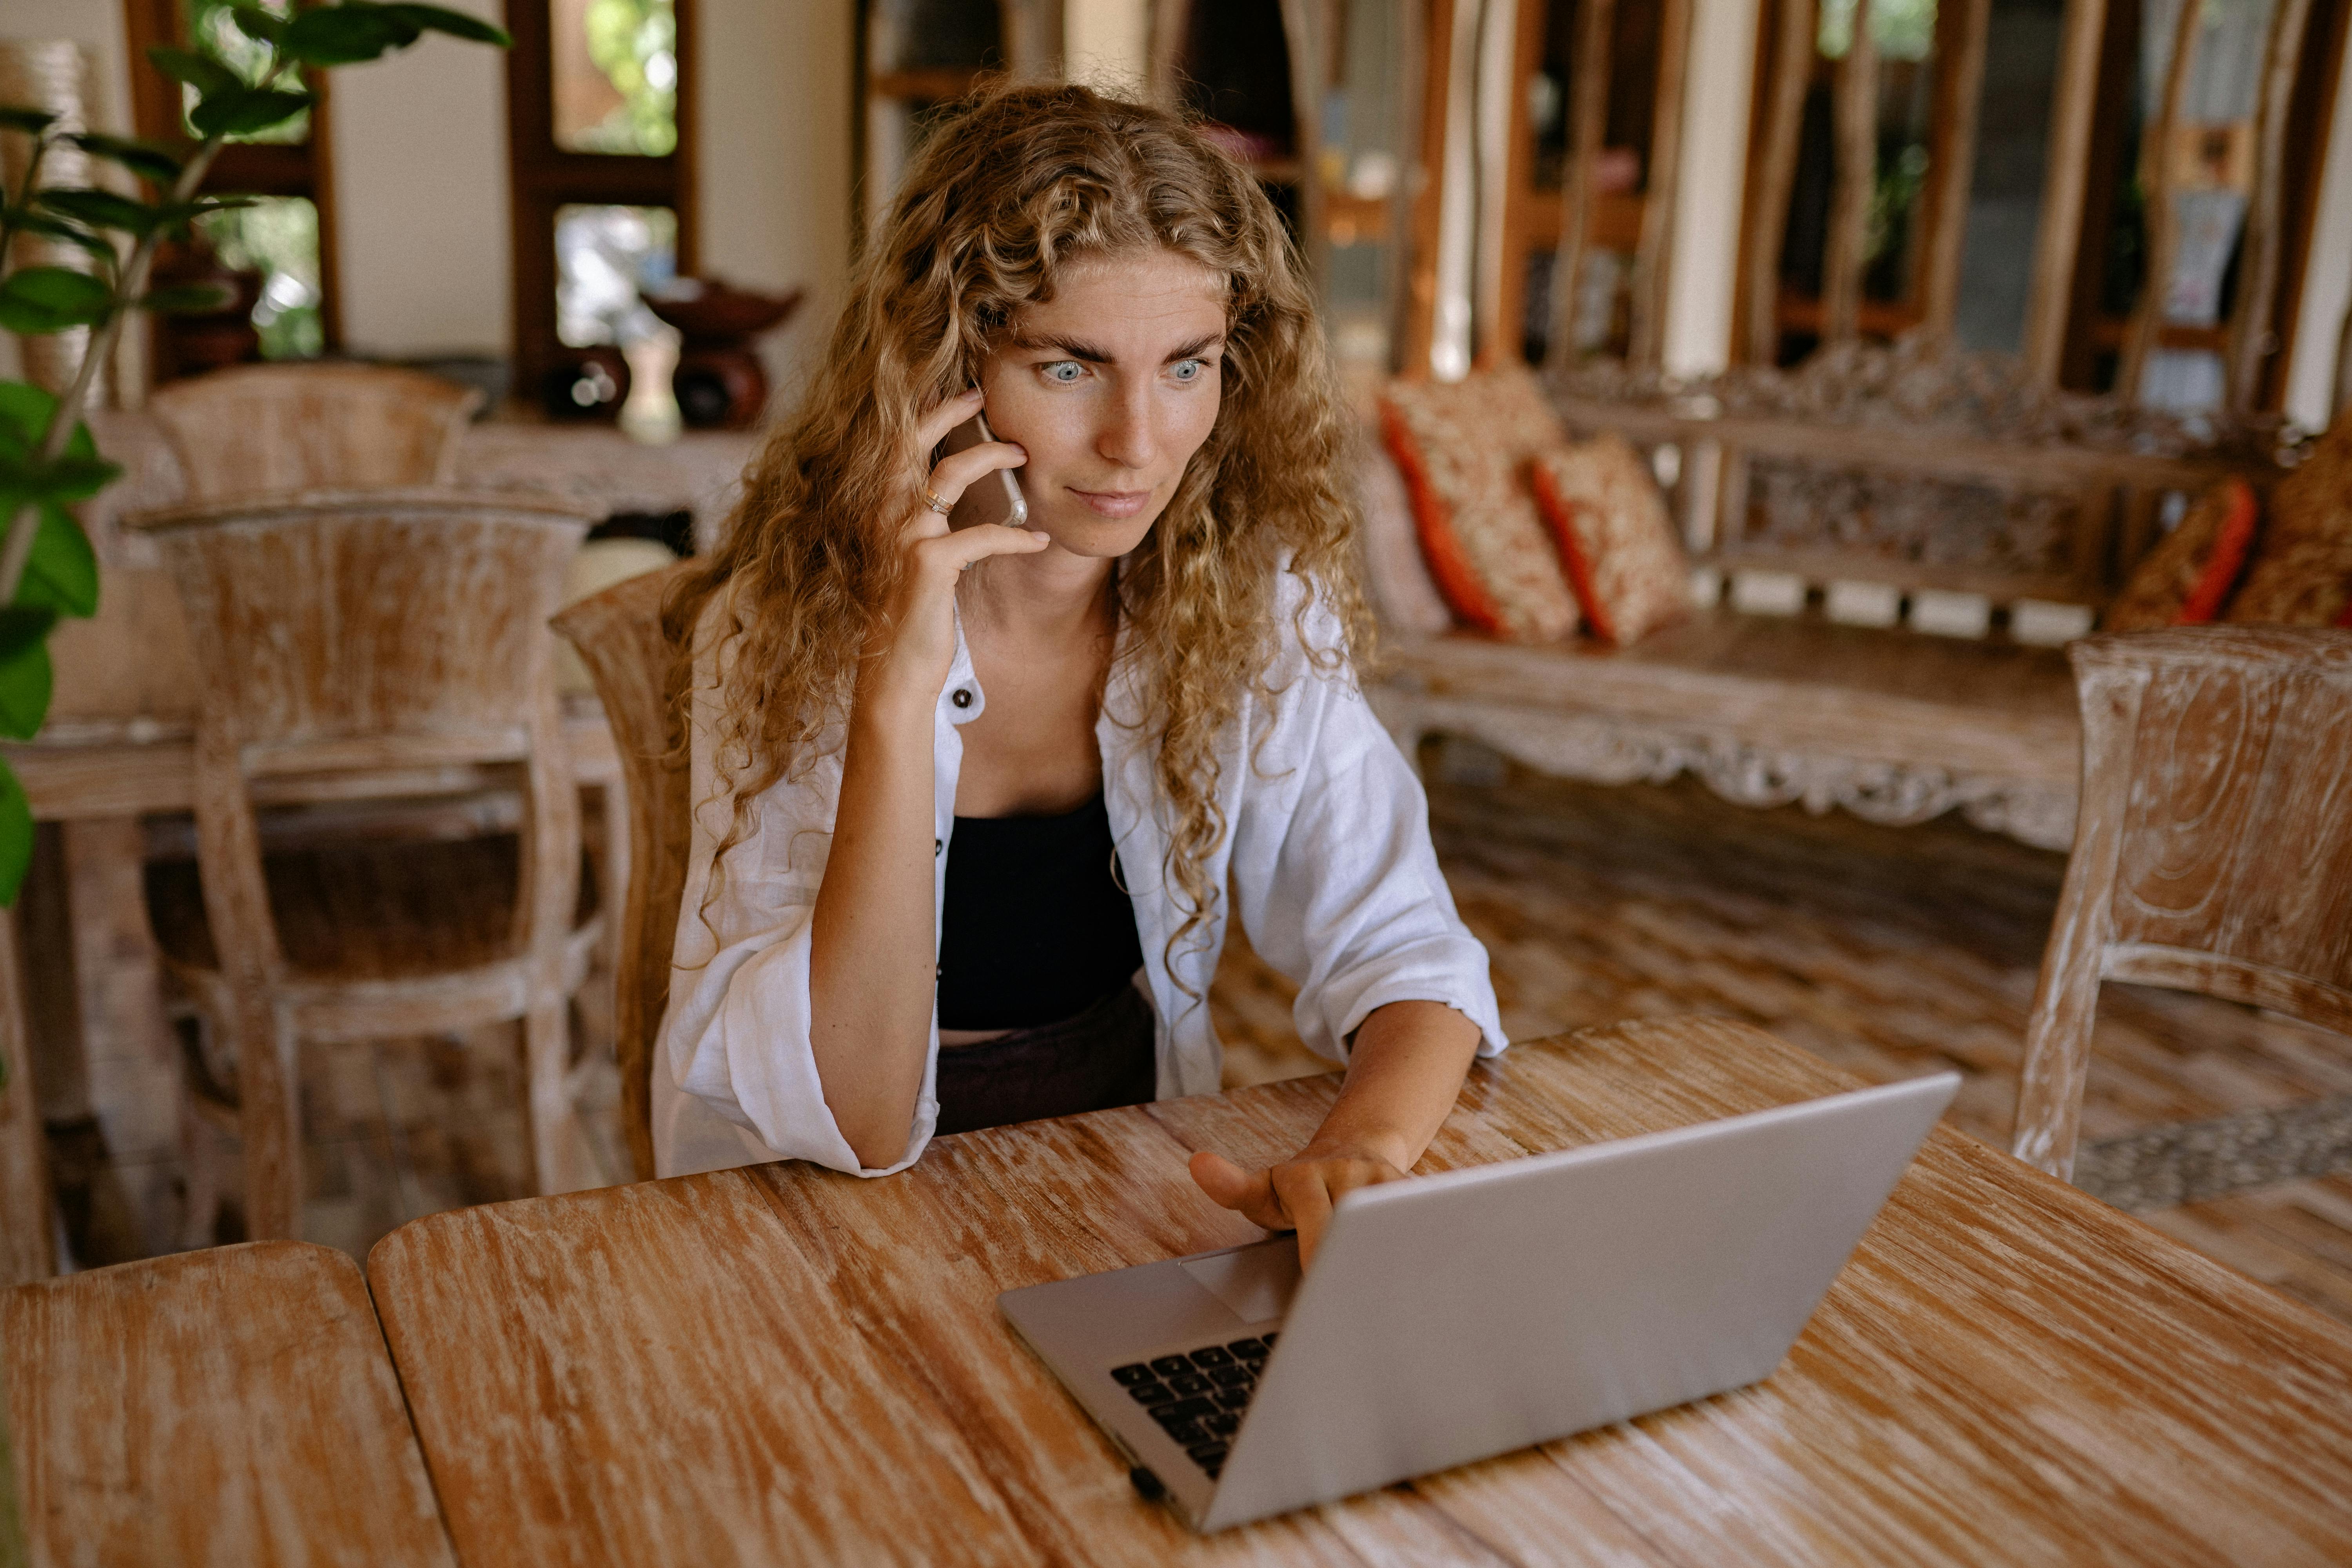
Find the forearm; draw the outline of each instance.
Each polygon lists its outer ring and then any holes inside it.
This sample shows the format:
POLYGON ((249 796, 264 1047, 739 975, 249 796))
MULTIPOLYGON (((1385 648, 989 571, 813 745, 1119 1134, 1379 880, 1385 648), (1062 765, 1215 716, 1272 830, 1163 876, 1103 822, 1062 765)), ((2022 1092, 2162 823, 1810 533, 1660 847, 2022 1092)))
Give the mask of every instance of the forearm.
POLYGON ((896 688, 885 678, 861 683, 850 722, 833 841, 812 918, 810 969, 812 1047, 828 1110, 862 1163, 871 1167, 893 1163, 902 1156, 925 1068, 934 984, 934 782, 932 694, 896 688))
POLYGON ((1418 1161, 1454 1106, 1480 1040, 1479 1027, 1450 1006, 1432 1001, 1401 1001, 1379 1007, 1367 1016, 1357 1032, 1342 1092, 1300 1158, 1343 1152, 1366 1152, 1377 1154, 1400 1171, 1409 1171, 1418 1161))

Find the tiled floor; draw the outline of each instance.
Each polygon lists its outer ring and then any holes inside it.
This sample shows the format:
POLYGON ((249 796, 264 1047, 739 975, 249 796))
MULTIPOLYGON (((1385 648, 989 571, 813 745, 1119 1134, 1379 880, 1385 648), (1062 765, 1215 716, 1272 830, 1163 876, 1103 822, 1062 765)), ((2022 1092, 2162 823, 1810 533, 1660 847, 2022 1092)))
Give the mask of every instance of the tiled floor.
MULTIPOLYGON (((1696 1011, 1746 1018, 1874 1080, 1952 1065, 1967 1076, 1952 1118, 1969 1132, 2006 1143, 2024 1019, 2064 861, 1949 821, 1906 829, 1730 806, 1694 784, 1605 789, 1496 773, 1489 761, 1457 754, 1455 774, 1489 780, 1433 784, 1433 813, 1441 854, 1465 917, 1490 948, 1507 1030, 1525 1038, 1624 1016, 1696 1011)), ((306 1235, 358 1251, 405 1219, 447 1206, 523 1195, 529 1180, 515 1041, 509 1030, 477 1038, 311 1049, 304 1059, 306 1235)), ((2111 984, 2102 1008, 2085 1117, 2085 1135, 2352 1091, 2352 1041, 2200 998, 2111 984)), ((2336 1175, 2148 1215, 2150 1224, 2324 1310, 2352 1321, 2352 1177, 2336 1175)), ((150 1146, 143 1160, 110 1161, 99 1127, 53 1133, 54 1162, 78 1256, 108 1262, 151 1249, 177 1227, 178 1155, 150 1146)), ((1211 998, 1236 1084, 1323 1069, 1297 1046, 1289 1017, 1290 987, 1235 942, 1211 998)), ((617 1179, 625 1172, 608 1074, 593 1092, 592 1135, 600 1166, 617 1179)), ((100 1102, 100 1124, 132 1125, 131 1110, 100 1102)))

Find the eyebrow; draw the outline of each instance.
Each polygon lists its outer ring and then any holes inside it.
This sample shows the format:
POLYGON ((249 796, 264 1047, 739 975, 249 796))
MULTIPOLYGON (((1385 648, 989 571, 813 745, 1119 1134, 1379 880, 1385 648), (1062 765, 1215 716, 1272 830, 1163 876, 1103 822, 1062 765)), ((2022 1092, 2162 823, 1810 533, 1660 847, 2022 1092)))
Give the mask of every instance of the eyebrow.
MULTIPOLYGON (((1029 351, 1051 350, 1085 363, 1105 364, 1115 363, 1114 357, 1109 352, 1083 341, 1057 335, 1015 337, 1012 346, 1029 351)), ((1212 333, 1180 346, 1166 356, 1164 363, 1176 363, 1197 357, 1223 341, 1223 333, 1212 333)))

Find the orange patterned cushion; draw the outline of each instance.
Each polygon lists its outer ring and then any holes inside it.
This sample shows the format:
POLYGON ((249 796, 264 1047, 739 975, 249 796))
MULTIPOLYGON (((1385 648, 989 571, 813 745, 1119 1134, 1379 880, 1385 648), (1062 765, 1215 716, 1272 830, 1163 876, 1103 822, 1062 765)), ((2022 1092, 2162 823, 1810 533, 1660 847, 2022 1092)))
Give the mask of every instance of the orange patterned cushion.
POLYGON ((2167 537, 2144 558, 2105 616, 2105 630, 2126 631, 2208 623, 2214 619, 2241 576, 2252 543, 2258 516, 2253 489, 2244 479, 2232 476, 2210 486, 2167 537))
POLYGON ((2323 626, 2352 625, 2352 413, 2347 413, 2319 442, 2302 464, 2279 481, 2273 493, 2272 516, 2244 581, 2223 618, 2231 623, 2323 626))
POLYGON ((1598 638, 1622 646, 1685 616, 1689 605, 1689 568, 1655 479, 1634 447, 1615 433, 1605 433, 1589 442, 1538 456, 1530 465, 1531 484, 1557 544, 1588 624, 1598 638))
POLYGON ((1517 642, 1549 642, 1567 637, 1578 628, 1578 607, 1522 474, 1530 457, 1566 440, 1559 424, 1527 372, 1505 371, 1473 375, 1458 384, 1391 382, 1381 407, 1382 433, 1412 495, 1416 522, 1432 576, 1456 616, 1467 626, 1517 642))
POLYGON ((2231 624, 2263 624, 2297 626, 2352 626, 2352 534, 2336 538, 2313 537, 2263 549, 2231 605, 2225 619, 2231 624))

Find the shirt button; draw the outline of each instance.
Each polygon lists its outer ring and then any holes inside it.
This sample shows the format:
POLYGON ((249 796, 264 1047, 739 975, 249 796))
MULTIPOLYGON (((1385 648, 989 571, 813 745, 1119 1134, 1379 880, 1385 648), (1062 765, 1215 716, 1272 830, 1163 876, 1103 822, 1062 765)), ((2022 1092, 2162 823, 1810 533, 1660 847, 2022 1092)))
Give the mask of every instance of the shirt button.
POLYGON ((954 705, 960 709, 969 709, 972 704, 973 700, 972 693, 967 689, 957 689, 952 692, 951 699, 954 705))
POLYGON ((935 837, 934 846, 935 858, 943 853, 943 840, 935 837))

